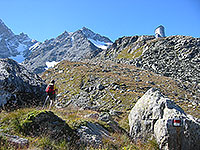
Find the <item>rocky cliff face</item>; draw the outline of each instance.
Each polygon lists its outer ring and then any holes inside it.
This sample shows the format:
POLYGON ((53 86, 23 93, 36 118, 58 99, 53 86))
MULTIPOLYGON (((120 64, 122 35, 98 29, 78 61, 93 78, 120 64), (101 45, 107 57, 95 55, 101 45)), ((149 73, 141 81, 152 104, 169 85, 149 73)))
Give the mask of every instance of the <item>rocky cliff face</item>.
POLYGON ((0 106, 4 105, 8 105, 7 106, 11 104, 12 107, 18 107, 22 106, 29 105, 39 104, 39 102, 42 102, 45 90, 45 84, 46 83, 42 82, 41 78, 36 75, 31 73, 24 68, 24 67, 20 65, 15 61, 11 59, 0 59, 0 90, 1 88, 0 95, 0 106))
POLYGON ((134 36, 132 37, 124 37, 117 40, 115 42, 110 49, 108 49, 104 54, 104 58, 109 59, 116 61, 125 63, 134 64, 139 67, 158 73, 165 76, 172 77, 176 79, 180 79, 183 81, 188 81, 192 83, 198 84, 200 80, 199 68, 200 68, 199 64, 200 60, 200 39, 187 36, 173 36, 162 38, 155 39, 154 36, 134 36))
POLYGON ((27 55, 28 55, 30 51, 29 52, 29 47, 33 45, 35 42, 36 41, 32 41, 26 34, 22 33, 20 35, 16 35, 5 25, 1 19, 0 20, 0 58, 6 58, 10 57, 18 61, 18 62, 22 62, 27 55))
POLYGON ((66 31, 56 38, 54 39, 47 40, 43 43, 37 43, 30 48, 32 52, 23 63, 28 69, 33 71, 36 73, 40 73, 44 71, 48 67, 48 63, 51 62, 58 62, 62 60, 78 61, 84 59, 89 59, 94 57, 107 47, 112 44, 112 41, 105 37, 99 35, 84 27, 84 28, 75 32, 71 33, 66 32, 66 31))

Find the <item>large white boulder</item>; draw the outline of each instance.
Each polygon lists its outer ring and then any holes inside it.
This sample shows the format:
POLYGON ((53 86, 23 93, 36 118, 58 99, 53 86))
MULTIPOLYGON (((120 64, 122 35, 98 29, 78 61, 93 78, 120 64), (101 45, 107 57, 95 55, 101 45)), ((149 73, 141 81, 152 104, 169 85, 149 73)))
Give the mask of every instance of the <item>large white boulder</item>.
POLYGON ((171 100, 160 93, 158 89, 153 88, 149 90, 140 98, 131 111, 129 115, 130 136, 136 140, 138 139, 142 140, 146 140, 153 137, 157 140, 160 149, 173 150, 179 150, 200 149, 200 122, 195 118, 191 116, 186 114, 182 109, 171 100), (180 118, 181 123, 173 121, 180 118), (180 127, 176 127, 176 125, 180 125, 180 127))

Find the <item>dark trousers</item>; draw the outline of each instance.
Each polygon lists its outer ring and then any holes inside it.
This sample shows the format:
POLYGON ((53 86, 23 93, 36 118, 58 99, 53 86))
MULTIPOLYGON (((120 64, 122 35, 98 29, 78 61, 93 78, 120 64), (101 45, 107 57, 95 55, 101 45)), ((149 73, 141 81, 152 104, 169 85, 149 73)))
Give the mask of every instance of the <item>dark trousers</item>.
POLYGON ((48 108, 50 109, 53 103, 54 101, 55 103, 55 99, 56 95, 54 94, 49 94, 48 92, 48 96, 46 98, 45 102, 43 106, 44 109, 45 105, 50 107, 48 108))
POLYGON ((48 94, 48 95, 50 99, 50 100, 55 101, 55 94, 48 94))

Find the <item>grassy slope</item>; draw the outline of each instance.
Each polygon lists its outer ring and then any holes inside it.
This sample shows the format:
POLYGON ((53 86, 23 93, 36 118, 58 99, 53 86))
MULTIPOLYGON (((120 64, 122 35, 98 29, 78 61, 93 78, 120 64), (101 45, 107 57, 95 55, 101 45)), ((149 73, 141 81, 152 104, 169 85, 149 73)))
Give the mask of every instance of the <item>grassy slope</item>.
MULTIPOLYGON (((192 94, 179 87, 179 83, 168 77, 161 76, 151 72, 137 68, 133 66, 111 63, 105 63, 89 64, 78 62, 72 62, 64 61, 55 67, 45 72, 42 77, 48 83, 50 80, 55 79, 56 83, 59 93, 63 92, 68 91, 64 96, 67 102, 70 98, 74 95, 80 92, 81 85, 84 85, 84 87, 91 86, 90 79, 91 81, 91 77, 96 79, 96 82, 100 83, 106 87, 106 89, 102 91, 105 95, 99 97, 99 99, 105 102, 109 102, 107 106, 114 105, 114 109, 122 111, 126 113, 132 108, 140 96, 141 97, 150 87, 155 87, 160 89, 162 93, 170 98, 180 105, 186 112, 198 118, 200 118, 199 112, 200 108, 198 107, 187 107, 191 105, 191 103, 186 101, 182 101, 179 99, 184 99, 186 96, 189 100, 192 94), (112 84, 120 86, 118 89, 113 88, 112 84), (115 106, 116 102, 122 101, 119 105, 115 106)), ((93 100, 92 96, 96 96, 91 94, 91 101, 93 100)), ((64 100, 63 96, 60 100, 64 100)))
MULTIPOLYGON (((102 111, 107 111, 107 108, 114 106, 113 109, 118 110, 124 112, 122 116, 114 118, 119 124, 119 125, 127 131, 129 130, 128 121, 128 115, 130 110, 141 96, 151 87, 155 87, 160 89, 164 95, 166 95, 177 103, 188 113, 200 119, 199 113, 200 107, 187 107, 191 105, 190 102, 180 101, 180 97, 184 98, 185 94, 189 98, 191 93, 188 93, 183 89, 179 87, 178 83, 170 78, 164 77, 132 66, 120 64, 108 63, 87 64, 87 63, 63 61, 53 68, 45 72, 42 76, 48 84, 50 80, 55 79, 56 83, 59 93, 66 92, 58 99, 61 101, 68 101, 74 95, 75 95, 81 91, 81 87, 88 87, 92 85, 91 78, 95 78, 95 82, 100 83, 106 87, 103 91, 104 95, 98 97, 100 101, 107 102, 109 103, 100 110, 102 111), (113 84, 119 86, 119 88, 113 88, 113 84), (117 99, 117 102, 122 101, 116 106, 116 101, 117 99)), ((36 109, 41 110, 41 108, 29 108, 17 110, 13 112, 1 112, 0 117, 0 128, 5 132, 23 137, 20 132, 20 127, 19 122, 24 119, 24 117, 27 113, 32 111, 36 109)), ((150 141, 146 143, 132 143, 127 136, 115 132, 112 136, 117 140, 115 142, 107 139, 104 140, 105 145, 104 149, 114 148, 114 147, 122 149, 155 149, 157 146, 155 141, 150 141)), ((84 121, 83 116, 90 113, 98 113, 90 110, 82 110, 82 111, 69 107, 61 109, 53 109, 52 111, 57 115, 65 120, 72 128, 77 123, 84 121)), ((36 138, 38 137, 24 137, 29 139, 31 144, 29 148, 37 149, 35 148, 42 149, 46 146, 49 145, 55 149, 65 149, 67 143, 55 143, 51 141, 44 137, 36 138)), ((91 95, 91 101, 95 101, 95 95, 91 95)), ((88 120, 94 122, 99 121, 94 119, 88 120)))
MULTIPOLYGON (((32 112, 41 111, 42 109, 38 107, 39 108, 31 108, 21 109, 11 112, 1 112, 0 120, 1 124, 1 128, 5 132, 12 134, 17 135, 21 137, 29 139, 30 145, 29 144, 29 149, 36 149, 40 150, 47 149, 60 150, 64 150, 73 149, 68 143, 64 141, 56 142, 51 140, 47 137, 46 136, 34 137, 28 137, 23 135, 20 131, 20 123, 26 118, 28 113, 32 112)), ((148 142, 144 143, 143 143, 139 141, 137 143, 133 143, 126 135, 127 134, 117 133, 111 133, 111 136, 115 139, 113 140, 104 138, 103 142, 104 146, 99 149, 105 150, 108 149, 137 149, 139 150, 148 149, 150 150, 157 149, 158 146, 154 140, 149 140, 148 142)), ((87 118, 82 117, 87 114, 94 113, 98 113, 93 111, 87 110, 80 110, 70 107, 67 109, 51 109, 54 113, 66 121, 66 123, 70 125, 73 128, 75 128, 80 124, 84 123, 84 121, 97 122, 100 124, 102 124, 99 120, 87 118)), ((9 149, 15 149, 15 148, 7 143, 1 143, 0 141, 0 150, 9 149)), ((83 147, 79 149, 88 149, 84 147, 83 147)), ((89 149, 95 149, 91 147, 90 147, 89 149)))

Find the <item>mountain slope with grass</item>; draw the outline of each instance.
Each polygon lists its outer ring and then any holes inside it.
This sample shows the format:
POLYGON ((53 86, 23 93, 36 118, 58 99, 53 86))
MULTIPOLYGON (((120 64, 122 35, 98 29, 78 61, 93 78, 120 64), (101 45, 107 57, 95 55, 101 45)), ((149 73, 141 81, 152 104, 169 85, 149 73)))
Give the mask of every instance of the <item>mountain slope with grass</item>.
MULTIPOLYGON (((200 58, 200 38, 195 38, 188 36, 172 36, 160 38, 156 38, 153 36, 135 36, 131 37, 126 37, 120 38, 114 42, 114 44, 102 54, 104 59, 109 59, 121 63, 126 63, 136 65, 136 66, 146 70, 152 71, 159 74, 176 79, 191 83, 195 83, 197 85, 196 89, 200 90, 199 86, 200 76, 199 72, 200 64, 199 66, 200 58)), ((200 95, 197 96, 200 97, 200 95)))
MULTIPOLYGON (((42 43, 38 42, 29 49, 31 52, 23 63, 24 67, 11 59, 0 59, 0 86, 2 90, 0 92, 0 147, 4 149, 45 149, 139 149, 159 149, 162 145, 167 146, 170 141, 166 142, 169 138, 173 142, 178 139, 173 137, 174 132, 181 132, 187 142, 192 141, 196 143, 195 148, 199 146, 198 142, 200 122, 200 108, 199 59, 200 39, 186 36, 174 36, 159 38, 152 36, 138 36, 124 37, 120 38, 113 43, 107 38, 95 33, 85 27, 73 33, 65 32, 54 39, 47 40, 42 43), (46 97, 45 88, 52 80, 55 80, 55 86, 58 90, 56 94, 56 99, 50 109, 48 101, 44 107, 41 107, 46 97), (176 123, 181 123, 181 131, 171 124, 177 119, 186 119, 176 123), (9 110, 2 106, 8 103, 8 108, 14 108, 9 110), (30 72, 40 73, 40 77, 30 72), (146 138, 137 139, 139 136, 146 138), (166 132, 159 132, 160 129, 166 132), (29 71, 24 68, 25 65, 29 71), (152 137, 148 139, 147 135, 152 137), (196 135, 191 137, 187 135, 196 135), (169 131, 173 130, 173 134, 169 131)), ((6 33, 10 35, 10 30, 6 33)))
MULTIPOLYGON (((116 63, 112 61, 100 61, 92 64, 92 61, 76 62, 62 61, 52 68, 43 73, 42 78, 48 84, 53 78, 56 82, 56 88, 58 89, 57 98, 52 109, 48 111, 48 105, 43 109, 39 107, 22 109, 11 112, 2 111, 0 118, 0 132, 18 136, 29 140, 29 147, 33 149, 64 149, 81 147, 83 149, 95 149, 99 148, 106 149, 158 149, 158 145, 155 139, 145 141, 136 141, 129 137, 129 124, 128 115, 137 102, 149 89, 154 88, 160 89, 162 93, 171 99, 177 104, 182 107, 185 112, 197 118, 200 118, 199 113, 200 110, 199 103, 195 103, 193 99, 193 95, 185 89, 187 82, 186 83, 145 70, 136 67, 132 65, 116 63), (67 136, 63 133, 60 140, 52 139, 56 133, 61 134, 60 126, 62 123, 62 131, 64 123, 66 123, 65 127, 72 133, 74 133, 73 139, 67 136), (37 127, 42 126, 41 130, 35 130, 37 127), (32 129, 28 131, 26 127, 31 128, 32 129), (188 99, 184 99, 186 95, 188 99)), ((1 145, 6 148, 13 147, 15 146, 8 141, 2 141, 0 136, 1 145)), ((195 93, 195 88, 191 88, 192 92, 195 93)))
POLYGON ((182 106, 185 111, 190 114, 194 115, 199 118, 199 101, 195 101, 198 94, 195 88, 197 86, 194 84, 188 84, 188 82, 184 82, 167 77, 159 75, 149 71, 138 68, 132 65, 123 64, 119 64, 114 62, 108 61, 104 61, 96 63, 86 62, 76 62, 62 61, 61 63, 57 64, 54 68, 50 69, 43 73, 42 77, 48 84, 53 78, 56 82, 56 86, 59 92, 58 97, 58 107, 64 107, 69 102, 75 106, 84 109, 90 109, 100 111, 127 111, 131 109, 136 101, 149 89, 153 87, 160 89, 162 93, 169 97, 182 106), (192 91, 187 90, 188 88, 192 91))

